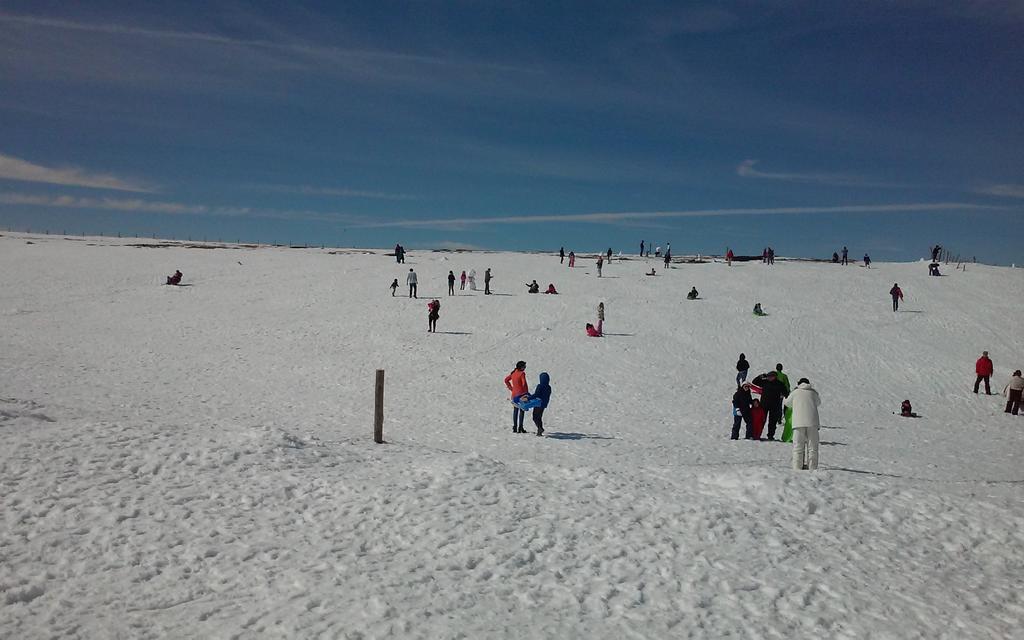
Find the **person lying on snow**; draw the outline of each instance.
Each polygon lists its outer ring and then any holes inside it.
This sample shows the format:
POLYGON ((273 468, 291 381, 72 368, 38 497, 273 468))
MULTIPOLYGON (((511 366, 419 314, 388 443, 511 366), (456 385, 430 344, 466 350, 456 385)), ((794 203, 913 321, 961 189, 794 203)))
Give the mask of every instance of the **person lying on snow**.
POLYGON ((543 292, 546 294, 558 294, 558 293, 553 283, 549 283, 548 287, 546 291, 543 292))
POLYGON ((179 285, 182 279, 183 274, 180 270, 176 270, 172 276, 168 276, 166 283, 168 285, 179 285))
POLYGON ((654 268, 652 268, 650 272, 645 273, 646 276, 655 276, 656 274, 656 272, 654 268))
POLYGON ((593 337, 603 337, 603 321, 599 320, 597 327, 590 323, 586 323, 586 332, 588 336, 593 337))
POLYGON ((692 287, 690 291, 687 295, 687 299, 690 300, 695 300, 698 298, 699 294, 695 287, 692 287))

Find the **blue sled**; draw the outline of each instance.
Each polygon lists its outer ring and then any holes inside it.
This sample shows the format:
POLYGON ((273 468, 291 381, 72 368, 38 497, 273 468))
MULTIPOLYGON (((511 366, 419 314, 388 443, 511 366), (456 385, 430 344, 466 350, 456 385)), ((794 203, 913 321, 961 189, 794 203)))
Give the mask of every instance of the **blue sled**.
POLYGON ((516 402, 512 402, 516 407, 524 411, 529 411, 529 410, 542 405, 542 400, 539 398, 531 398, 524 401, 516 402))

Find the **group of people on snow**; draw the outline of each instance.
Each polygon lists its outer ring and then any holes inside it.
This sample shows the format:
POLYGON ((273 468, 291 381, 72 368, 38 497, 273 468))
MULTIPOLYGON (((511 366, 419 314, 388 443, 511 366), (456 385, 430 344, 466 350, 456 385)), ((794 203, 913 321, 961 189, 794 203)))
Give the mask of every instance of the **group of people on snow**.
MULTIPOLYGON (((1007 399, 1004 412, 1014 415, 1019 415, 1022 402, 1022 392, 1024 392, 1024 377, 1022 377, 1021 370, 1016 369, 1003 389, 1003 394, 1007 399)), ((976 362, 976 378, 973 390, 975 394, 979 393, 980 386, 983 382, 986 395, 993 395, 990 386, 990 380, 994 372, 994 366, 988 351, 984 351, 976 362)))
POLYGON ((548 373, 542 372, 533 393, 529 392, 525 371, 526 367, 526 361, 518 361, 511 373, 505 377, 504 382, 510 394, 510 400, 513 404, 512 423, 512 433, 526 433, 523 425, 526 411, 532 411, 532 419, 536 428, 536 435, 541 437, 544 433, 543 422, 543 414, 549 403, 551 394, 550 377, 548 373))

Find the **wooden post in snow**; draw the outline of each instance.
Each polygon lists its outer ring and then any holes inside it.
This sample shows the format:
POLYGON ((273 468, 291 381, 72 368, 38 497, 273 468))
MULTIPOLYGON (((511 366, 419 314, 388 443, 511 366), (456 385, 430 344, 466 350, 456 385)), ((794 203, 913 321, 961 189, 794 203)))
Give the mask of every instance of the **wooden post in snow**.
POLYGON ((379 444, 384 443, 383 434, 384 389, 384 369, 376 369, 375 394, 374 431, 374 441, 379 444))

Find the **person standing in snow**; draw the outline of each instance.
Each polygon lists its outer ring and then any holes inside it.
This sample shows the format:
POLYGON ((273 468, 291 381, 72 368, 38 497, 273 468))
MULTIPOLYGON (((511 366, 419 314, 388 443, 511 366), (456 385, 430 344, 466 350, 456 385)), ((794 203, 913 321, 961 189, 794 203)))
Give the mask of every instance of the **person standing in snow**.
POLYGON ((994 368, 993 362, 989 357, 987 351, 983 351, 982 355, 976 362, 976 371, 977 377, 974 386, 974 394, 978 393, 981 382, 984 381, 985 389, 987 395, 992 395, 990 389, 990 378, 993 374, 994 368))
POLYGON ((551 394, 550 378, 548 373, 542 372, 539 376, 539 382, 530 398, 536 398, 541 400, 541 404, 532 410, 532 419, 537 429, 536 436, 542 436, 544 432, 543 423, 543 414, 549 403, 551 394))
POLYGON ((763 431, 766 416, 764 408, 760 405, 760 400, 755 398, 752 402, 751 410, 751 414, 753 426, 753 439, 760 441, 763 431))
POLYGON ((456 278, 452 270, 450 270, 448 276, 448 295, 453 297, 454 293, 454 286, 456 278))
POLYGON ((807 378, 801 378, 796 388, 785 401, 785 406, 792 408, 794 439, 794 448, 792 462, 792 469, 797 470, 803 470, 805 463, 808 470, 816 470, 818 466, 819 434, 820 422, 818 408, 821 403, 819 394, 811 385, 807 378))
MULTIPOLYGON (((776 378, 784 386, 784 391, 783 398, 788 397, 791 391, 790 381, 789 380, 787 374, 783 373, 783 366, 781 363, 777 363, 776 368, 776 378)), ((782 423, 783 416, 781 414, 779 424, 782 423)))
POLYGON ((762 263, 767 265, 768 261, 768 248, 764 247, 762 255, 762 263))
POLYGON ((436 333, 436 324, 439 317, 440 302, 436 298, 427 304, 428 310, 428 332, 432 332, 436 333))
POLYGON ((746 423, 745 439, 753 439, 753 427, 751 411, 752 399, 749 383, 744 382, 741 386, 739 386, 734 394, 732 402, 734 419, 731 434, 731 440, 738 440, 741 420, 746 423))
POLYGON ((670 264, 671 258, 671 253, 670 249, 667 249, 664 255, 664 268, 668 270, 670 264))
POLYGON ((569 259, 569 262, 568 267, 570 268, 574 268, 575 264, 575 255, 574 251, 570 251, 568 255, 569 259))
POLYGON ((870 268, 871 260, 870 256, 866 253, 865 254, 863 259, 864 265, 866 268, 870 268))
POLYGON ((603 302, 599 302, 597 309, 597 316, 600 324, 603 328, 603 323, 605 319, 605 307, 603 302))
POLYGON ((730 268, 734 258, 734 254, 731 248, 727 248, 726 257, 725 255, 727 264, 730 268))
POLYGON ((487 268, 485 271, 484 278, 485 289, 484 293, 487 295, 491 295, 490 286, 490 282, 492 278, 491 273, 491 269, 487 268))
POLYGON ((603 257, 603 256, 598 255, 597 264, 596 262, 598 275, 599 279, 602 275, 603 257))
POLYGON ((394 254, 396 259, 396 263, 402 263, 402 249, 401 245, 396 243, 395 249, 394 250, 394 254))
POLYGON ((411 267, 407 276, 407 283, 409 287, 409 298, 417 298, 417 284, 418 280, 417 275, 411 267))
POLYGON ((749 363, 746 359, 744 353, 741 353, 737 362, 736 367, 737 372, 736 381, 737 386, 741 385, 746 379, 750 367, 749 363))
POLYGON ((609 264, 612 260, 613 250, 609 247, 607 250, 607 261, 609 264))
POLYGON ((646 243, 642 240, 640 244, 640 257, 644 257, 645 244, 646 243))
POLYGON ((843 265, 847 265, 848 267, 848 250, 846 246, 844 246, 842 250, 842 255, 841 264, 843 265))
POLYGON ((1021 405, 1022 395, 1024 392, 1024 377, 1022 377, 1021 370, 1016 370, 1004 390, 1004 393, 1008 399, 1006 405, 1005 412, 1017 416, 1021 405))
POLYGON ((767 413, 768 441, 774 441, 776 428, 782 414, 782 402, 786 387, 777 379, 776 371, 770 371, 755 377, 752 384, 760 389, 761 403, 767 413))
POLYGON ((476 281, 476 274, 475 269, 471 268, 468 274, 468 279, 470 290, 475 291, 477 290, 476 281))
POLYGON ((660 245, 655 247, 655 257, 660 257, 661 255, 661 249, 660 245))
POLYGON ((390 286, 392 293, 392 297, 395 297, 395 294, 397 289, 399 285, 398 280, 399 279, 395 278, 390 286))
MULTIPOLYGON (((524 395, 528 393, 528 389, 525 372, 526 365, 526 361, 520 361, 516 363, 515 369, 503 380, 510 393, 510 400, 514 403, 524 395)), ((517 406, 513 405, 513 433, 525 433, 523 426, 525 412, 517 406)))
POLYGON ((769 246, 768 251, 768 264, 770 265, 774 265, 775 253, 774 248, 769 246))
POLYGON ((899 301, 903 299, 903 293, 897 283, 894 284, 889 293, 891 294, 892 300, 893 310, 894 312, 898 311, 899 301))
POLYGON ((564 247, 560 247, 559 255, 560 257, 560 264, 564 264, 565 254, 564 247))
POLYGON ((467 273, 464 269, 461 273, 460 280, 460 291, 465 290, 466 286, 467 277, 467 273))

